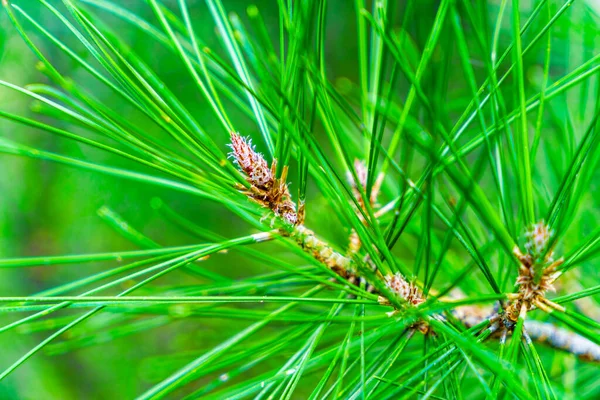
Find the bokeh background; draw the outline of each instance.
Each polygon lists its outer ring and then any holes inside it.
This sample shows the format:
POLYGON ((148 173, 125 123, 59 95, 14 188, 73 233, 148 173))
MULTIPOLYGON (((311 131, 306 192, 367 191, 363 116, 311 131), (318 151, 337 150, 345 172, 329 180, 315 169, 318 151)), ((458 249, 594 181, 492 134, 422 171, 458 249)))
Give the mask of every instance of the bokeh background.
MULTIPOLYGON (((252 230, 220 206, 189 196, 138 183, 47 162, 0 154, 0 258, 83 253, 138 249, 137 245, 117 234, 104 217, 107 209, 120 215, 134 227, 161 245, 179 245, 195 243, 198 239, 166 221, 156 209, 158 199, 198 224, 228 237, 239 236, 252 230)), ((233 332, 236 325, 245 326, 243 321, 226 322, 214 319, 170 323, 138 334, 120 333, 123 337, 97 336, 74 351, 67 351, 69 346, 52 345, 26 363, 0 385, 0 398, 56 399, 83 398, 131 398, 175 368, 194 357, 199 349, 222 339, 224 330, 233 332)), ((226 137, 179 60, 159 44, 148 40, 147 36, 105 13, 103 19, 153 68, 209 133, 213 128, 224 145, 226 137)), ((600 1, 577 1, 552 29, 553 46, 551 76, 560 77, 598 52, 600 45, 598 32, 600 1)), ((341 92, 352 92, 358 76, 356 40, 348 39, 357 33, 353 1, 331 0, 328 6, 326 63, 329 77, 341 92)), ((0 269, 0 296, 21 296, 35 293, 107 268, 111 263, 89 263, 60 266, 0 269)), ((0 15, 0 79, 20 86, 49 82, 37 68, 38 62, 2 11, 0 15)), ((0 119, 0 136, 34 147, 114 166, 130 166, 123 160, 70 141, 0 119)), ((51 326, 37 323, 24 325, 15 330, 0 334, 0 369, 4 369, 49 334, 51 326)), ((90 88, 105 104, 114 105, 120 101, 55 47, 29 29, 36 43, 59 70, 90 88)), ((0 109, 50 122, 56 126, 77 131, 78 127, 40 114, 40 104, 7 88, 0 88, 0 109)), ((308 220, 334 242, 343 243, 347 235, 327 207, 327 201, 310 188, 308 192, 312 212, 308 220)), ((59 21, 34 0, 14 1, 57 37, 79 49, 79 56, 92 59, 59 21)), ((214 257, 206 261, 206 266, 233 278, 270 270, 233 253, 223 257, 214 257)), ((223 0, 225 7, 245 20, 247 7, 253 3, 259 8, 276 42, 278 33, 278 13, 276 0, 251 1, 223 0)), ((203 1, 189 2, 196 30, 209 47, 224 54, 211 17, 203 1)), ((591 85, 567 93, 566 103, 572 98, 571 108, 556 110, 555 115, 587 116, 595 107, 596 86, 591 85)), ((409 29, 416 48, 422 49, 437 7, 437 1, 419 1, 419 19, 409 29)), ((468 88, 459 82, 446 98, 448 114, 455 115, 468 104, 468 88)), ((542 76, 543 52, 537 51, 526 59, 528 84, 538 88, 542 76)), ((584 230, 590 230, 598 219, 597 200, 598 182, 595 178, 589 203, 580 216, 584 230)), ((148 21, 157 23, 151 10, 143 0, 124 0, 126 7, 148 21)), ((122 115, 151 132, 157 129, 126 106, 116 106, 122 115)), ((258 134, 254 124, 232 111, 236 126, 246 134, 258 134)), ((184 274, 174 274, 159 284, 195 284, 194 279, 184 274)), ((500 48, 504 49, 510 41, 510 20, 506 17, 500 36, 500 48)), ((490 0, 488 10, 491 26, 500 3, 490 0)), ((535 2, 521 1, 522 15, 529 14, 535 2)), ((0 315, 0 325, 14 321, 15 314, 0 315)), ((481 62, 473 58, 472 63, 481 75, 485 73, 481 62)), ((265 251, 283 252, 276 246, 262 245, 265 251)), ((163 1, 175 11, 177 1, 163 1)), ((86 325, 87 335, 94 325, 92 318, 86 325)), ((61 8, 60 0, 51 0, 51 4, 61 8)), ((553 102, 548 106, 560 108, 561 103, 553 102)), ((576 131, 582 130, 583 125, 571 127, 576 131)), ((182 311, 174 307, 173 316, 182 311)), ((79 329, 70 334, 77 338, 79 329)), ((552 1, 555 10, 559 3, 552 1)))

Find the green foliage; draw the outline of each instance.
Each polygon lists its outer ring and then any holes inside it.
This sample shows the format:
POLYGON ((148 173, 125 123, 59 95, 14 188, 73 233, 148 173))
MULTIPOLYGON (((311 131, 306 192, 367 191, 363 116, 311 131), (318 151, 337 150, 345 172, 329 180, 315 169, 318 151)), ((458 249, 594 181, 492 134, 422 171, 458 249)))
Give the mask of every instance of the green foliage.
POLYGON ((585 361, 574 344, 558 346, 558 330, 597 349, 600 344, 600 280, 595 267, 600 251, 599 143, 600 47, 596 34, 600 10, 594 1, 552 0, 518 1, 266 0, 253 4, 224 0, 137 0, 3 0, 0 76, 0 168, 0 347, 0 397, 5 398, 374 398, 474 399, 487 398, 600 398, 599 357, 585 361), (294 229, 244 194, 251 186, 228 154, 231 131, 250 138, 280 178, 284 174, 297 209, 305 207, 306 225, 329 251, 348 256, 360 275, 352 278, 325 266, 326 257, 295 241, 294 229), (547 294, 555 306, 523 312, 508 330, 489 317, 510 305, 521 263, 514 248, 524 248, 526 230, 542 220, 553 232, 541 260, 565 258, 557 267, 556 293, 547 294), (384 281, 396 273, 424 296, 409 306, 384 281), (486 313, 474 324, 457 314, 462 308, 486 313), (550 328, 550 336, 534 335, 532 320, 550 328), (365 162, 365 183, 361 183, 355 160, 365 162), (360 241, 358 252, 348 252, 349 236, 360 241))

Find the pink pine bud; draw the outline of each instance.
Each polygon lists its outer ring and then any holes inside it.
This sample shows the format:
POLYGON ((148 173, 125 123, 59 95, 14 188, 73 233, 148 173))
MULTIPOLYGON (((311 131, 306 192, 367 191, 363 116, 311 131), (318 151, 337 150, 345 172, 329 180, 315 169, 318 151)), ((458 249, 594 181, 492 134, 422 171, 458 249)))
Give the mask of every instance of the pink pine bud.
POLYGON ((354 167, 358 181, 356 183, 353 174, 348 171, 347 174, 347 179, 350 184, 354 187, 359 187, 366 188, 367 184, 367 179, 368 171, 366 166, 364 162, 358 159, 354 160, 354 167))
MULTIPOLYGON (((364 191, 367 187, 368 169, 364 161, 357 159, 354 162, 354 168, 357 180, 356 182, 353 175, 349 170, 347 173, 347 179, 352 188, 353 194, 358 201, 362 208, 364 208, 359 190, 361 187, 364 191)), ((384 176, 383 174, 379 174, 371 189, 371 197, 369 199, 371 206, 376 206, 377 199, 383 180, 384 176)))
MULTIPOLYGON (((541 221, 534 225, 533 225, 532 229, 526 232, 525 235, 528 240, 525 244, 525 247, 528 253, 532 255, 534 259, 540 257, 546 249, 549 244, 551 236, 553 235, 553 230, 552 232, 544 222, 545 221, 541 221)), ((548 256, 551 257, 551 254, 548 256)))
POLYGON ((250 139, 246 139, 235 132, 231 132, 231 144, 228 145, 232 150, 230 155, 244 172, 252 188, 244 193, 250 198, 263 206, 272 210, 276 216, 282 217, 284 221, 295 226, 298 222, 298 216, 295 205, 292 201, 285 178, 287 175, 287 167, 284 167, 281 178, 277 180, 274 176, 276 161, 274 159, 271 169, 262 155, 256 152, 252 144, 250 139))
POLYGON ((274 180, 272 172, 262 154, 256 152, 250 140, 243 137, 236 132, 231 132, 231 143, 229 146, 232 150, 230 156, 234 158, 235 162, 239 165, 243 172, 247 175, 249 183, 258 187, 267 187, 272 185, 274 180))
POLYGON ((408 302, 413 305, 417 305, 425 301, 420 290, 413 284, 408 282, 404 278, 399 272, 394 275, 389 275, 385 277, 385 282, 389 289, 408 302))

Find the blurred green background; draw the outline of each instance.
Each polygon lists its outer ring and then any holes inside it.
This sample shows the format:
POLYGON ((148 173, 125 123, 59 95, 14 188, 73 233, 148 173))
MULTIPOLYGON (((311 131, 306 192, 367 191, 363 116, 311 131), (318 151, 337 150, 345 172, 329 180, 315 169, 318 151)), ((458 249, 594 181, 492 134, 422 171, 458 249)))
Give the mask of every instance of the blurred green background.
MULTIPOLYGON (((162 245, 180 245, 194 243, 198 240, 167 221, 153 207, 153 199, 158 198, 199 225, 210 228, 227 237, 239 236, 252 230, 220 206, 178 193, 47 162, 0 154, 0 258, 45 255, 72 254, 139 248, 116 233, 98 213, 105 206, 120 215, 134 227, 162 245)), ((224 323, 231 333, 246 325, 244 321, 225 322, 217 319, 174 322, 156 329, 90 346, 64 354, 38 354, 0 384, 0 398, 62 398, 131 398, 164 376, 164 370, 172 369, 197 355, 197 350, 222 339, 224 323), (168 357, 176 349, 178 357, 168 357)), ((107 14, 97 13, 153 68, 208 132, 214 130, 224 145, 227 138, 189 77, 179 59, 140 32, 107 14)), ((553 47, 551 76, 561 76, 598 52, 600 41, 598 33, 600 1, 577 1, 552 30, 553 47)), ((358 76, 355 15, 353 2, 346 0, 329 1, 326 64, 329 77, 342 92, 352 91, 358 76)), ((25 296, 103 270, 114 263, 89 264, 0 270, 0 293, 4 296, 25 296)), ((37 60, 2 12, 0 19, 0 79, 20 86, 49 81, 36 68, 37 60)), ((121 159, 45 133, 0 119, 1 136, 35 147, 115 166, 130 166, 121 159)), ((36 43, 59 70, 87 87, 102 101, 151 132, 158 130, 142 119, 55 47, 38 36, 36 43)), ((0 336, 0 369, 4 369, 48 335, 48 331, 31 333, 42 325, 25 325, 0 336)), ((327 207, 327 201, 309 188, 311 210, 308 226, 316 227, 334 242, 343 244, 347 235, 327 207)), ((0 88, 0 109, 35 117, 59 127, 79 130, 66 122, 59 122, 36 112, 40 105, 13 91, 0 88)), ((56 36, 80 49, 80 56, 92 60, 61 23, 34 0, 15 1, 56 36)), ((233 278, 268 271, 268 267, 253 264, 233 253, 207 260, 206 266, 233 278)), ((223 0, 225 7, 245 20, 247 7, 252 3, 258 6, 275 41, 278 33, 277 0, 252 1, 223 0)), ((214 50, 224 54, 211 17, 202 1, 188 1, 197 33, 214 50)), ((425 0, 419 3, 419 20, 412 21, 409 31, 417 49, 423 49, 438 2, 425 0)), ((462 111, 469 100, 468 89, 460 76, 445 100, 449 116, 462 111)), ((531 87, 538 87, 543 67, 543 51, 538 51, 527 57, 526 76, 531 87)), ((581 88, 569 92, 566 99, 573 98, 572 107, 555 112, 585 115, 592 110, 595 93, 590 88, 590 104, 580 104, 581 88)), ((126 0, 122 4, 145 20, 157 23, 151 9, 141 0, 126 0)), ((258 136, 256 127, 242 115, 232 112, 236 127, 245 134, 258 136)), ((158 284, 195 284, 194 279, 183 273, 176 273, 158 284)), ((510 41, 510 21, 505 17, 499 48, 504 49, 510 41)), ((581 220, 597 221, 598 213, 593 207, 582 211, 581 220)), ((488 10, 491 27, 500 4, 490 0, 488 10)), ((521 1, 522 15, 529 15, 534 2, 521 1)), ((15 315, 0 315, 0 325, 14 321, 15 315)), ((483 63, 473 58, 472 64, 484 76, 483 63)), ((275 245, 260 245, 269 251, 283 252, 275 245)), ((64 348, 49 346, 47 351, 61 353, 64 348)), ((176 11, 176 1, 164 1, 167 6, 176 11)), ((94 329, 92 319, 86 323, 86 330, 94 329)), ((599 191, 597 178, 590 193, 599 191)), ((49 1, 60 9, 60 1, 49 1)), ((181 311, 174 307, 173 316, 181 311)), ((559 2, 552 2, 555 10, 559 2)))

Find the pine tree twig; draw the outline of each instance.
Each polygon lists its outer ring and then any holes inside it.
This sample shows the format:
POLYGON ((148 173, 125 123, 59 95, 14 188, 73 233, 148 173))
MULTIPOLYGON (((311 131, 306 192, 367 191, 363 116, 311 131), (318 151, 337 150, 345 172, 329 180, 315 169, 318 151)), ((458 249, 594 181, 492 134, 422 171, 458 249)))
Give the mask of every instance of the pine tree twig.
MULTIPOLYGON (((574 355, 585 361, 600 362, 600 346, 577 334, 556 326, 555 324, 529 319, 524 320, 524 337, 535 342, 545 344, 551 347, 565 351, 574 355)), ((502 342, 502 336, 511 334, 511 329, 507 329, 499 313, 492 309, 484 307, 468 305, 470 306, 461 306, 452 310, 453 316, 465 325, 466 329, 477 325, 487 319, 493 322, 489 329, 493 327, 491 334, 495 334, 499 329, 501 333, 499 339, 502 342)), ((492 337, 498 337, 498 335, 489 335, 492 337)))
POLYGON ((600 346, 581 336, 562 328, 558 327, 553 324, 528 319, 525 323, 525 333, 527 333, 530 340, 546 344, 554 348, 563 350, 576 356, 585 361, 600 362, 600 346))
MULTIPOLYGON (((303 218, 298 216, 286 182, 287 167, 283 167, 282 178, 275 178, 276 159, 270 168, 262 155, 256 152, 249 139, 242 138, 238 133, 231 132, 231 156, 245 175, 250 187, 239 188, 253 201, 270 210, 286 224, 287 228, 279 230, 280 234, 292 238, 301 248, 338 275, 356 285, 356 278, 367 280, 359 272, 355 262, 351 257, 342 255, 302 224, 303 218)), ((552 233, 541 221, 525 234, 529 239, 525 246, 527 252, 523 254, 518 247, 513 250, 520 262, 519 275, 516 283, 519 287, 519 291, 508 295, 510 303, 503 311, 491 313, 480 307, 472 306, 459 307, 453 311, 455 317, 467 327, 473 327, 487 318, 491 324, 487 329, 490 337, 500 332, 500 340, 504 340, 512 331, 518 317, 525 318, 526 313, 536 307, 550 313, 553 309, 564 310, 562 306, 552 302, 545 297, 546 292, 554 289, 552 285, 560 274, 555 270, 564 260, 553 260, 553 252, 545 249, 552 233)), ((528 340, 535 340, 572 353, 584 359, 600 362, 600 347, 586 339, 550 324, 527 320, 524 325, 528 340)), ((363 261, 368 265, 389 291, 405 303, 402 308, 389 297, 380 292, 378 301, 382 305, 395 307, 393 311, 387 313, 390 317, 398 314, 406 307, 417 306, 425 301, 422 291, 399 273, 383 277, 367 256, 363 261)), ((365 208, 357 185, 366 186, 366 166, 357 160, 354 167, 359 183, 351 179, 352 188, 360 206, 365 208)), ((360 250, 361 242, 354 230, 350 236, 349 255, 355 254, 360 250)), ((410 326, 426 334, 431 332, 428 324, 422 319, 410 326)), ((370 198, 371 206, 375 205, 382 180, 380 176, 374 186, 370 198)))
POLYGON ((357 272, 353 265, 352 259, 341 254, 332 249, 327 243, 320 239, 310 230, 303 225, 298 225, 293 230, 290 236, 299 244, 302 249, 313 256, 317 260, 324 264, 337 274, 344 278, 349 278, 357 272))
MULTIPOLYGON (((302 224, 303 216, 299 218, 295 205, 292 201, 288 186, 285 180, 288 167, 284 167, 281 178, 277 179, 275 175, 276 159, 270 168, 262 155, 256 151, 250 140, 241 136, 235 132, 231 132, 231 151, 230 156, 245 175, 250 188, 239 188, 253 201, 270 210, 287 225, 285 229, 281 229, 281 234, 292 238, 305 251, 324 264, 330 269, 343 278, 348 278, 356 273, 352 260, 336 251, 327 243, 317 237, 314 233, 302 224)), ((301 204, 299 210, 303 212, 304 208, 301 204)))
MULTIPOLYGON (((405 305, 416 305, 421 303, 422 295, 419 289, 413 284, 409 284, 400 274, 384 278, 377 270, 375 265, 367 256, 363 261, 380 282, 369 281, 363 274, 359 274, 357 264, 351 257, 345 256, 335 250, 327 243, 316 236, 313 231, 305 227, 302 223, 303 217, 299 217, 293 202, 285 179, 288 168, 284 167, 281 178, 277 179, 275 175, 276 159, 270 168, 262 155, 256 151, 250 140, 241 136, 235 132, 231 132, 231 151, 230 156, 239 167, 246 177, 249 187, 239 187, 249 199, 270 210, 285 223, 285 227, 279 231, 284 236, 292 238, 301 248, 338 275, 346 279, 351 283, 358 284, 357 279, 366 282, 369 286, 369 291, 379 287, 378 293, 382 299, 382 304, 393 305, 398 310, 403 305, 397 302, 394 296, 398 297, 405 305), (381 293, 382 289, 389 293, 381 293)), ((382 179, 378 179, 371 196, 371 200, 374 205, 382 179)), ((366 169, 359 171, 360 179, 366 183, 366 169)))

